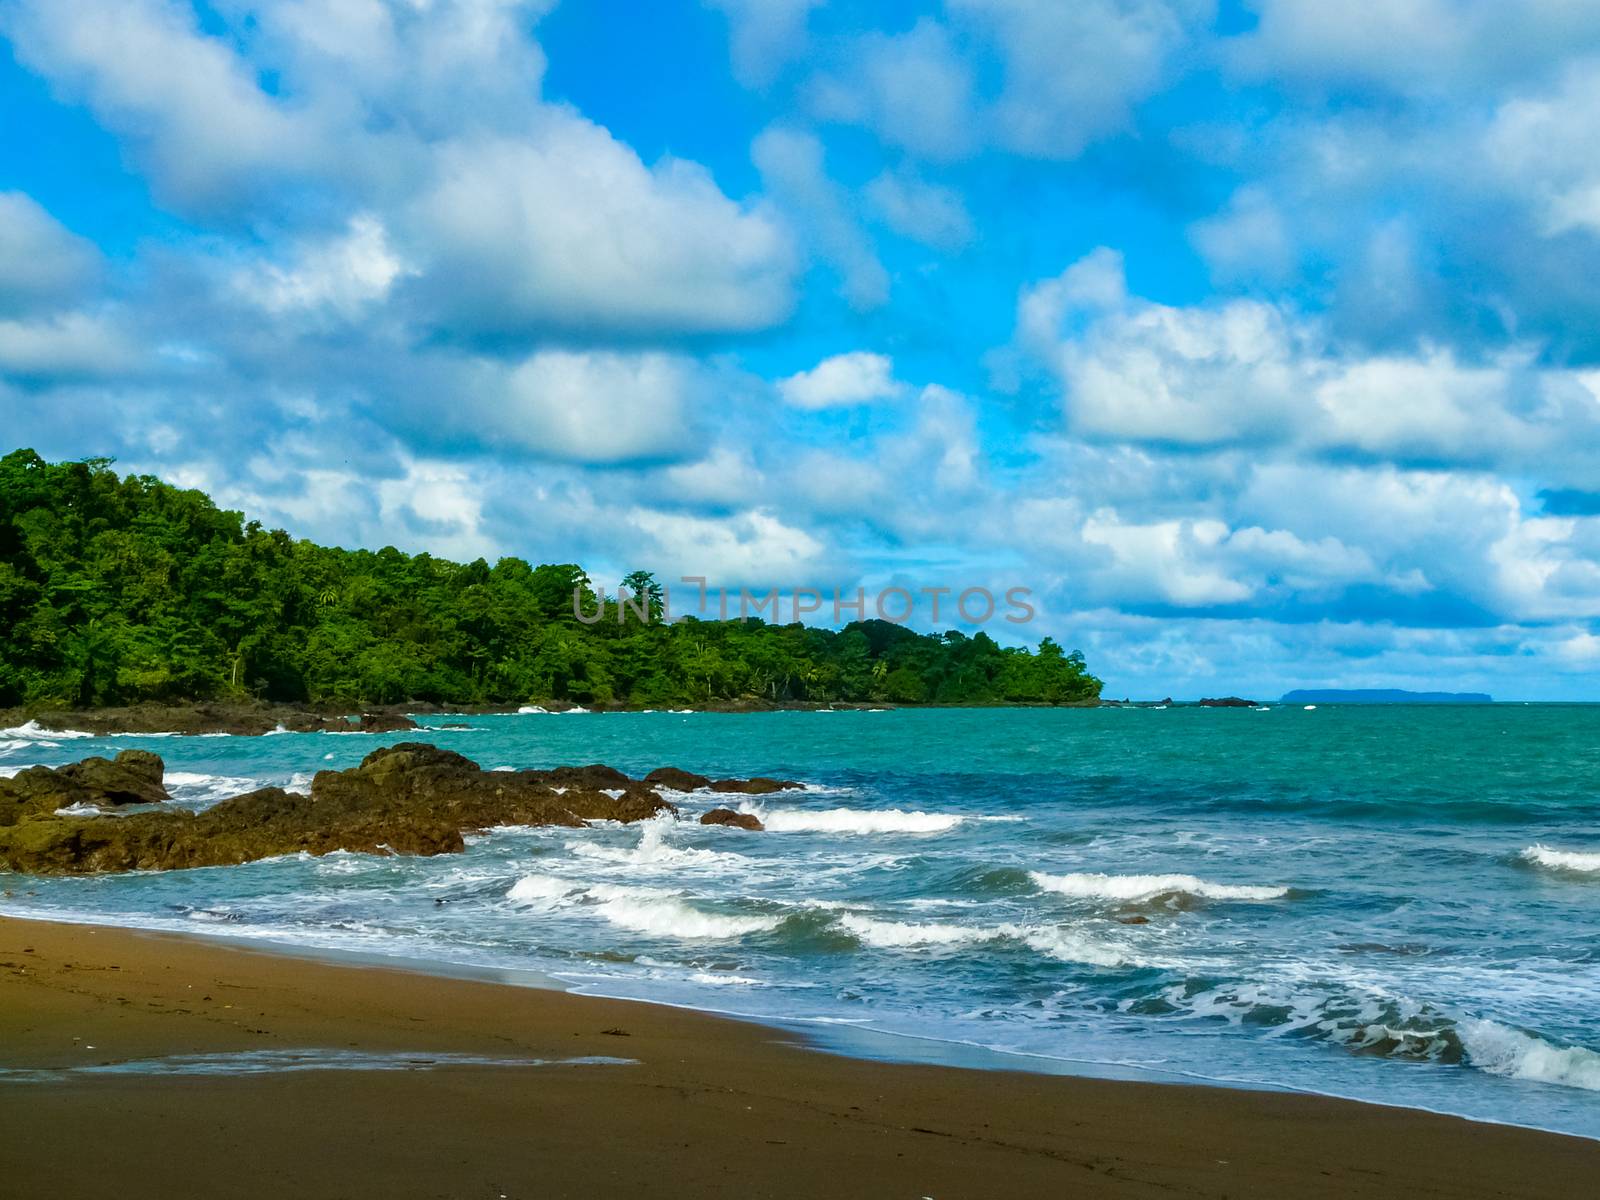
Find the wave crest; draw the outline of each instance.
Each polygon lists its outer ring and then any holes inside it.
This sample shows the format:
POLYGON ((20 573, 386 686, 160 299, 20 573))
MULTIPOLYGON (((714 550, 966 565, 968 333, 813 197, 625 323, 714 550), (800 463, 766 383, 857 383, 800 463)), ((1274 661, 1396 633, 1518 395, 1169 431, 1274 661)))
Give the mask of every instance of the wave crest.
POLYGON ((772 810, 746 804, 742 809, 757 816, 770 832, 810 832, 844 834, 876 834, 891 833, 926 834, 946 832, 962 824, 965 818, 958 815, 899 810, 858 810, 842 808, 816 811, 772 810))
POLYGON ((1561 851, 1538 843, 1525 849, 1518 855, 1521 859, 1534 865, 1554 870, 1583 873, 1600 873, 1600 852, 1561 851))
POLYGON ((1055 875, 1029 871, 1029 879, 1040 889, 1075 898, 1131 902, 1150 900, 1169 895, 1189 896, 1203 899, 1259 902, 1286 898, 1291 890, 1287 887, 1219 884, 1186 874, 1136 874, 1124 875, 1090 872, 1055 875))

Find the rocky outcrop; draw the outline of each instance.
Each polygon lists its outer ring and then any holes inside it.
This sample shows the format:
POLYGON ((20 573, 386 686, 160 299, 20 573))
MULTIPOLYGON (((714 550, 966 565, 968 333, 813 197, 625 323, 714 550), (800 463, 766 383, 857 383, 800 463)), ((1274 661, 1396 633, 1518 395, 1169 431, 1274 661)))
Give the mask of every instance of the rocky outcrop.
POLYGON ((276 705, 199 703, 172 705, 145 705, 77 711, 50 710, 33 712, 13 709, 0 715, 0 726, 11 727, 32 720, 45 729, 82 731, 97 735, 174 733, 184 735, 215 733, 256 736, 282 730, 289 732, 393 732, 418 728, 415 722, 399 712, 368 712, 354 718, 276 705))
POLYGON ((414 730, 418 728, 417 723, 406 716, 398 714, 382 714, 364 713, 358 718, 357 727, 360 732, 373 733, 383 733, 414 730))
POLYGON ((644 783, 685 792, 706 789, 717 792, 756 795, 768 794, 783 790, 803 788, 799 782, 762 777, 753 777, 749 779, 712 779, 706 776, 669 766, 655 769, 644 777, 644 783))
POLYGON ((38 766, 28 768, 9 779, 0 779, 0 825, 12 825, 30 815, 53 815, 57 810, 71 807, 116 808, 124 805, 157 803, 170 798, 163 784, 164 764, 160 757, 144 750, 125 750, 112 759, 93 757, 58 768, 38 766))
POLYGON ((700 819, 701 825, 723 826, 761 832, 766 827, 755 815, 718 807, 706 812, 700 819))
POLYGON ((675 767, 668 766, 655 769, 643 777, 646 784, 687 792, 710 787, 712 782, 709 777, 691 772, 675 767))
POLYGON ((1257 706, 1255 701, 1241 698, 1236 696, 1231 696, 1220 698, 1203 698, 1198 702, 1200 707, 1215 707, 1252 708, 1257 706))
MULTIPOLYGON (((466 834, 502 825, 580 826, 589 821, 639 821, 673 809, 652 787, 604 764, 519 771, 485 771, 463 755, 425 743, 406 742, 376 750, 351 770, 318 772, 307 795, 272 787, 228 799, 198 813, 180 809, 145 810, 118 816, 59 815, 56 810, 75 803, 106 807, 165 799, 160 758, 142 751, 125 751, 113 762, 98 758, 58 769, 33 768, 0 783, 0 869, 49 874, 80 874, 138 869, 153 870, 235 864, 286 854, 323 855, 338 850, 372 854, 431 855, 462 851, 466 834)), ((747 816, 724 810, 744 829, 747 816)))
POLYGON ((709 786, 712 791, 723 793, 734 793, 754 795, 768 794, 784 790, 799 789, 805 785, 795 781, 781 780, 765 777, 753 777, 749 779, 722 779, 711 782, 709 786))

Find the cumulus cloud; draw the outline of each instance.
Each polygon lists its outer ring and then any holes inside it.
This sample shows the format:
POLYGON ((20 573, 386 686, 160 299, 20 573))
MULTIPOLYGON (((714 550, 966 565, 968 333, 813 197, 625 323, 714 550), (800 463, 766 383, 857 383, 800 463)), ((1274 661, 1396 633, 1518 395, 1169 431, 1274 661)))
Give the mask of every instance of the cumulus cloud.
POLYGON ((236 273, 233 285, 246 301, 276 316, 302 312, 325 312, 351 320, 387 296, 395 281, 412 270, 396 254, 382 221, 368 212, 352 216, 345 229, 333 235, 300 242, 284 262, 260 261, 236 273))
POLYGON ((813 410, 844 406, 853 406, 896 397, 904 388, 894 379, 892 359, 884 355, 860 351, 831 356, 812 368, 780 380, 777 385, 779 393, 786 403, 798 408, 813 410))
POLYGON ((154 180, 177 202, 212 207, 262 179, 309 167, 323 147, 322 132, 308 113, 263 92, 252 73, 222 38, 202 34, 191 6, 163 0, 25 0, 0 10, 0 23, 21 63, 51 79, 64 94, 84 100, 102 123, 123 135, 151 165, 154 180))
POLYGON ((826 170, 823 145, 818 137, 800 130, 774 127, 762 132, 752 147, 752 157, 769 191, 800 218, 823 258, 832 265, 840 277, 842 294, 853 307, 865 310, 883 305, 889 297, 889 277, 854 214, 849 195, 830 178, 826 170))
POLYGON ((666 334, 763 329, 786 317, 792 304, 793 259, 786 233, 766 212, 741 206, 726 196, 702 167, 670 157, 651 168, 604 129, 571 113, 555 110, 545 113, 532 137, 471 140, 441 146, 433 181, 406 214, 406 229, 419 257, 418 289, 454 324, 468 331, 510 335, 549 331, 666 334))
POLYGON ((1212 17, 1212 0, 1084 0, 1068 5, 1045 0, 952 0, 946 21, 924 16, 903 34, 867 33, 847 42, 845 67, 821 75, 811 86, 812 109, 821 119, 869 127, 887 144, 930 162, 953 162, 990 147, 1044 159, 1074 159, 1093 141, 1132 130, 1134 108, 1156 91, 1178 68, 1181 50, 1212 17))
POLYGON ((33 381, 56 381, 111 376, 138 370, 142 358, 132 340, 110 319, 79 311, 30 320, 0 320, 0 376, 33 381))
POLYGON ((748 86, 760 87, 769 84, 784 66, 800 57, 806 49, 806 25, 809 12, 821 5, 822 0, 705 0, 708 5, 723 12, 729 23, 731 56, 736 76, 748 86))
POLYGON ((1252 0, 1259 19, 1254 29, 1233 39, 1229 49, 1233 65, 1252 78, 1290 77, 1324 85, 1377 86, 1403 93, 1462 91, 1505 83, 1538 71, 1569 55, 1600 46, 1600 13, 1591 5, 1563 0, 1528 0, 1513 7, 1491 0, 1382 0, 1338 6, 1307 0, 1252 0))
POLYGON ((1225 280, 1253 278, 1280 283, 1290 275, 1296 259, 1296 248, 1286 222, 1274 201, 1261 188, 1247 187, 1236 192, 1223 212, 1194 223, 1190 228, 1191 239, 1207 261, 1215 277, 1225 280))
POLYGON ((1313 454, 1350 454, 1409 462, 1530 465, 1545 458, 1568 458, 1567 471, 1595 467, 1594 455, 1582 448, 1600 445, 1600 411, 1582 373, 1537 368, 1530 351, 1509 350, 1486 362, 1466 363, 1446 349, 1425 346, 1404 354, 1370 354, 1338 345, 1322 322, 1277 304, 1244 298, 1193 306, 1163 305, 1128 296, 1117 257, 1101 250, 1055 278, 1023 290, 1018 307, 1017 343, 1047 362, 1060 382, 1069 427, 1084 437, 1198 447, 1256 444, 1288 446, 1313 454))
POLYGON ((22 192, 0 192, 0 313, 11 313, 55 305, 77 297, 96 279, 101 263, 96 246, 66 229, 32 198, 22 192))
POLYGON ((956 251, 967 245, 975 235, 974 225, 960 193, 954 189, 927 182, 904 170, 882 172, 866 186, 865 193, 868 200, 891 229, 904 236, 944 251, 956 251))
POLYGON ((501 446, 568 461, 597 464, 663 460, 682 456, 695 439, 695 409, 706 387, 694 360, 656 352, 632 353, 546 349, 509 368, 485 364, 477 375, 485 384, 467 408, 474 436, 501 446))

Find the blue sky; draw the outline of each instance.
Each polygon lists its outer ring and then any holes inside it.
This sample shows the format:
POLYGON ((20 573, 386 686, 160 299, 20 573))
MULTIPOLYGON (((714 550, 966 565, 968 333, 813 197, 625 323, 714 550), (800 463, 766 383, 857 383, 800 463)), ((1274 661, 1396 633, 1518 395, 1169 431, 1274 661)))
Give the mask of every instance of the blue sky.
POLYGON ((639 566, 734 587, 1031 587, 1040 615, 1020 635, 1081 646, 1115 695, 1271 694, 1287 686, 1419 686, 1487 690, 1506 698, 1600 698, 1600 48, 1600 6, 1572 1, 1078 0, 529 2, 490 0, 0 0, 0 440, 62 459, 98 455, 193 486, 299 535, 337 543, 584 563, 598 581, 639 566))

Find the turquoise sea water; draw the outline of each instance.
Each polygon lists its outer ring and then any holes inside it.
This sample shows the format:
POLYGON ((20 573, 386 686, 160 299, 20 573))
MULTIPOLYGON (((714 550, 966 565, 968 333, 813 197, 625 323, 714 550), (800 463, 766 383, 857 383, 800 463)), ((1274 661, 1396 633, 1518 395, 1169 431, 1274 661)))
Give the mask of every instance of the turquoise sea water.
POLYGON ((1600 1136, 1600 706, 1464 707, 820 712, 762 714, 537 714, 467 718, 471 729, 407 734, 95 739, 0 731, 0 773, 140 745, 163 754, 178 802, 197 806, 263 783, 306 785, 315 770, 353 765, 380 743, 430 739, 493 768, 604 761, 637 775, 669 763, 710 774, 773 774, 807 781, 809 790, 745 802, 769 824, 765 834, 698 826, 697 815, 725 797, 671 794, 683 817, 628 827, 496 830, 472 840, 465 855, 410 859, 341 855, 161 874, 46 880, 0 875, 0 909, 544 974, 586 991, 687 1004, 831 1030, 870 1030, 1015 1051, 1090 1069, 1292 1087, 1600 1136))

